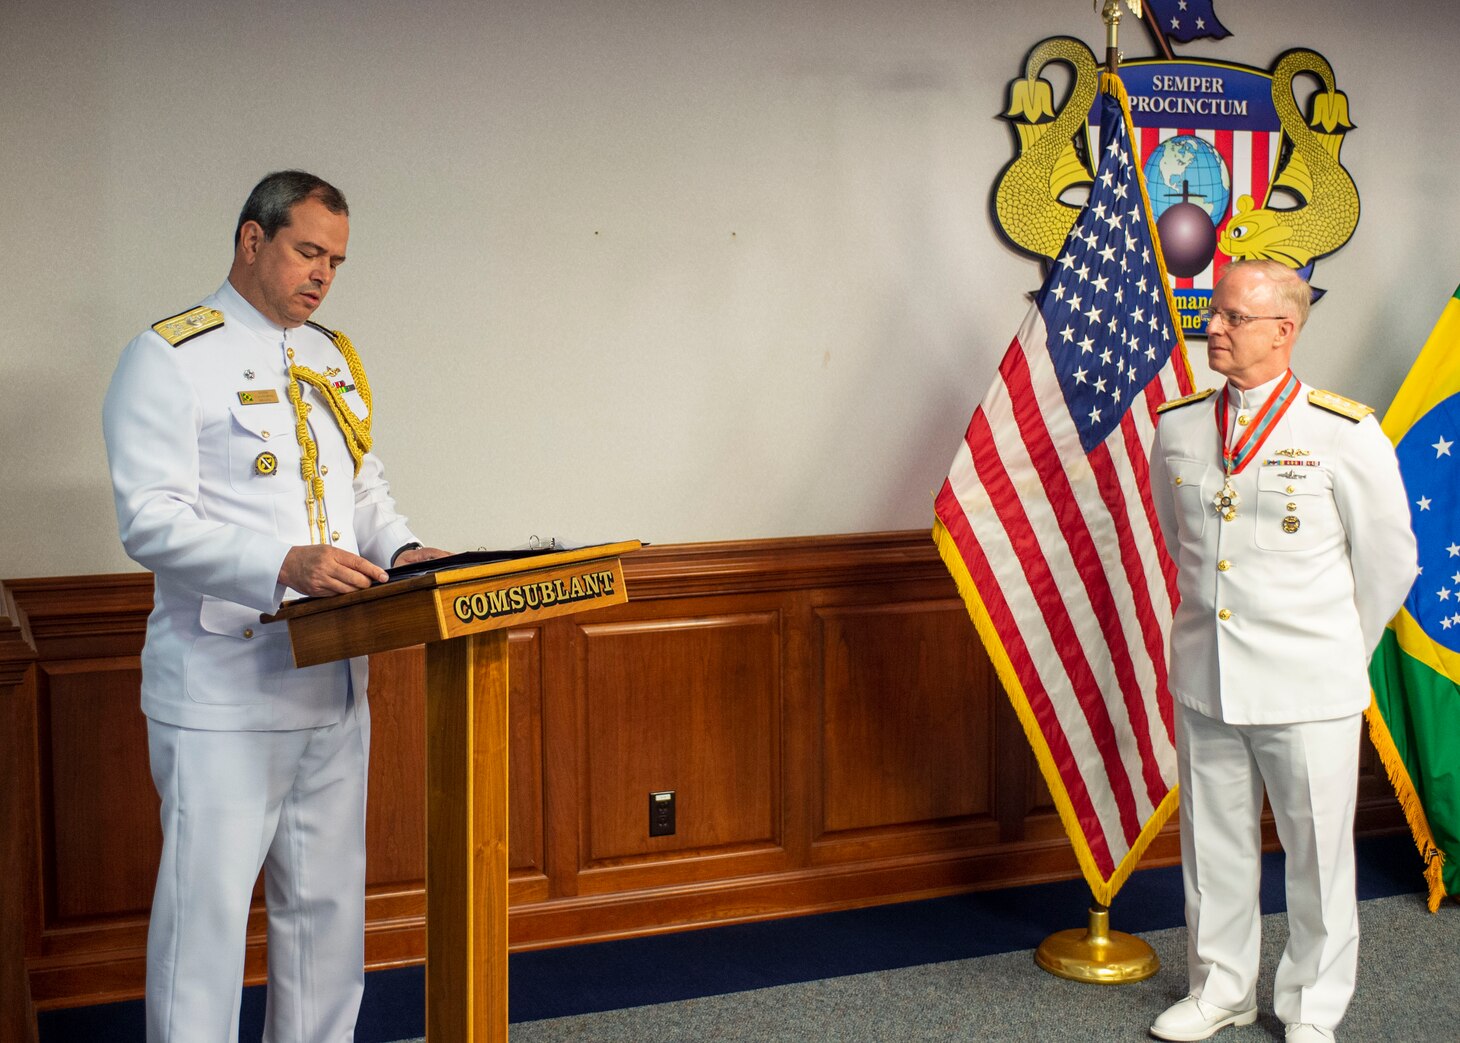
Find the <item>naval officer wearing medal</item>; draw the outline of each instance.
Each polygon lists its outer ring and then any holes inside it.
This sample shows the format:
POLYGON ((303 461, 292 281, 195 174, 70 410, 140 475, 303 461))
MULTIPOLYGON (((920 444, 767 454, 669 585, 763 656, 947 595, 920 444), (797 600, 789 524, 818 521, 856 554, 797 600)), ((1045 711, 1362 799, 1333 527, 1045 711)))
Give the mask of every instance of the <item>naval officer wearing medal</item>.
POLYGON ((1175 706, 1180 802, 1180 832, 1188 939, 1189 996, 1160 1014, 1150 1032, 1162 1040, 1200 1040, 1227 1026, 1254 1022, 1259 952, 1260 815, 1265 788, 1285 856, 1289 939, 1276 970, 1273 1004, 1290 1043, 1332 1040, 1353 992, 1359 948, 1352 824, 1355 809, 1361 714, 1370 702, 1367 661, 1416 576, 1416 547, 1394 451, 1366 406, 1301 384, 1288 364, 1308 312, 1310 288, 1293 270, 1271 261, 1248 261, 1227 267, 1211 298, 1208 334, 1209 367, 1228 378, 1225 387, 1171 402, 1161 409, 1149 475, 1160 527, 1178 571, 1179 604, 1170 639, 1169 683, 1175 706))
POLYGON ((124 349, 105 399, 103 424, 122 541, 129 555, 155 575, 154 602, 142 654, 142 709, 147 719, 151 772, 161 800, 163 846, 148 932, 146 1006, 148 1043, 236 1041, 248 910, 260 866, 266 870, 268 987, 265 1035, 267 1043, 337 1043, 351 1039, 363 988, 364 814, 369 732, 365 658, 295 670, 284 624, 259 622, 288 596, 341 594, 388 579, 382 568, 443 554, 422 546, 395 506, 371 441, 372 397, 360 358, 345 335, 310 322, 345 258, 349 226, 346 200, 331 184, 297 170, 264 177, 247 199, 237 224, 232 267, 224 284, 195 308, 155 323, 124 349))

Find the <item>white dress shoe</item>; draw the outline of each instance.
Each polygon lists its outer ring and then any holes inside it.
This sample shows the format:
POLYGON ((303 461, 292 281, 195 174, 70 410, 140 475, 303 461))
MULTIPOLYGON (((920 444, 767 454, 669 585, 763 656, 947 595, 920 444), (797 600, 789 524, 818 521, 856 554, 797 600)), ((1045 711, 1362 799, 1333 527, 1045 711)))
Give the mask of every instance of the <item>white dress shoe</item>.
MULTIPOLYGON (((1162 1013, 1151 1026, 1150 1034, 1158 1039, 1183 1042, 1205 1040, 1226 1026, 1242 1026, 1254 1023, 1257 1017, 1256 1007, 1243 1010, 1232 1010, 1215 1006, 1193 996, 1188 996, 1162 1013)), ((1294 1037, 1288 1036, 1289 1043, 1294 1037)))
POLYGON ((1333 1030, 1305 1023, 1287 1025, 1285 1031, 1285 1043, 1332 1043, 1337 1039, 1333 1030))

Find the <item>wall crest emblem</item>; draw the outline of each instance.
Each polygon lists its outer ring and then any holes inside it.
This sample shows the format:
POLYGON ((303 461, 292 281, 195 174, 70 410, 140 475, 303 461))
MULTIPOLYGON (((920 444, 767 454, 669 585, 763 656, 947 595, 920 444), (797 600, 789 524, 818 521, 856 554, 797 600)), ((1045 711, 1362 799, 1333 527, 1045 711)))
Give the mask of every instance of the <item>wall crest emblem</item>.
MULTIPOLYGON (((1205 335, 1199 312, 1209 303, 1213 282, 1227 263, 1238 258, 1267 258, 1293 267, 1311 281, 1315 262, 1347 244, 1357 225, 1360 210, 1357 186, 1340 159, 1346 134, 1356 128, 1330 62, 1313 50, 1296 47, 1279 55, 1269 70, 1221 61, 1178 59, 1170 43, 1230 36, 1213 11, 1213 0, 1145 0, 1142 18, 1160 55, 1121 62, 1120 74, 1128 93, 1138 152, 1183 328, 1188 337, 1205 335)), ((1021 76, 1010 82, 1004 118, 1014 127, 1016 154, 1000 174, 993 193, 994 217, 1003 235, 1018 249, 1051 262, 1061 248, 1092 180, 1099 123, 1099 64, 1083 40, 1055 36, 1032 46, 1021 76), (1059 105, 1045 71, 1056 64, 1068 67, 1068 86, 1059 105)))

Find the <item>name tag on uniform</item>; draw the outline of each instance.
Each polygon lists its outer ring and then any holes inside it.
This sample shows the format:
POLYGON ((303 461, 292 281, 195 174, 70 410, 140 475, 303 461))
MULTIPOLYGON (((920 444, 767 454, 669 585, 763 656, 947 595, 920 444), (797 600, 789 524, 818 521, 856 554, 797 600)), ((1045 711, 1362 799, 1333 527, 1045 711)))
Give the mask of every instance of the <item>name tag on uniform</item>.
POLYGON ((244 390, 236 392, 241 405, 268 404, 275 404, 279 402, 279 395, 277 389, 266 389, 262 390, 244 390))

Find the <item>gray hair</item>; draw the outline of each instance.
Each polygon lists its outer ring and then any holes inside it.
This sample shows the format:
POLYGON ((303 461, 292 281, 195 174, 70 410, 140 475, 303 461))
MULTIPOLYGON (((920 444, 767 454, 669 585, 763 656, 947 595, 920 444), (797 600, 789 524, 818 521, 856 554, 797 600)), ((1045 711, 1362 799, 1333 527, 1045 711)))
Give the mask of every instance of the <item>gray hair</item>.
POLYGON ((1304 326, 1309 314, 1312 292, 1310 285, 1296 270, 1275 260, 1265 259, 1243 259, 1232 262, 1223 269, 1222 278, 1239 269, 1249 269, 1266 277, 1280 303, 1289 309, 1300 330, 1304 326))
POLYGON ((235 231, 234 246, 238 246, 243 225, 250 221, 259 223, 266 239, 272 239, 279 229, 290 225, 290 215, 293 207, 308 198, 316 198, 331 212, 348 216, 348 207, 344 195, 331 184, 316 176, 300 170, 286 170, 268 174, 253 188, 241 211, 235 231))

